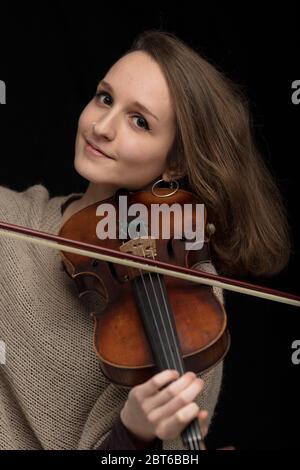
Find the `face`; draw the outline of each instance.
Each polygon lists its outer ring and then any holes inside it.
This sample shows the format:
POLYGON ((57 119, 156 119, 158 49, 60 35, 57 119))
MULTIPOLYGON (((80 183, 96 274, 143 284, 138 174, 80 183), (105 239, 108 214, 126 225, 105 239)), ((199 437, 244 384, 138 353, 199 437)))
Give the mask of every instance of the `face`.
POLYGON ((109 87, 99 83, 95 97, 88 104, 83 111, 79 119, 75 150, 75 167, 78 173, 86 179, 95 184, 104 185, 115 189, 124 187, 130 190, 135 190, 145 187, 162 175, 166 166, 166 159, 175 137, 175 118, 171 99, 166 81, 157 63, 142 51, 135 51, 122 58, 114 64, 102 80, 108 83, 109 87), (111 158, 105 157, 92 148, 98 147, 111 158), (140 109, 136 102, 141 103, 150 113, 140 109))

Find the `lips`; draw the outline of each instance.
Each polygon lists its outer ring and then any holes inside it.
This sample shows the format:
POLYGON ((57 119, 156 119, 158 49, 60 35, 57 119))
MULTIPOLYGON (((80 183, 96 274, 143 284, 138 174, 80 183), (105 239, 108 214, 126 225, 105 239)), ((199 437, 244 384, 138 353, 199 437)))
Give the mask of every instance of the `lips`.
POLYGON ((109 158, 114 159, 114 158, 103 151, 100 147, 93 143, 93 141, 86 139, 87 144, 89 144, 92 148, 101 153, 105 156, 109 158))

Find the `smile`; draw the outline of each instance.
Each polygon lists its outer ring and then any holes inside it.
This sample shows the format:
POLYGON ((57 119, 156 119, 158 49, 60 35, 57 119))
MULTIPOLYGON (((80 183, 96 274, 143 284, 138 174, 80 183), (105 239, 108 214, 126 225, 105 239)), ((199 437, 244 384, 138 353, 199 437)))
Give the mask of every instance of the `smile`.
POLYGON ((113 159, 113 158, 107 155, 102 152, 97 148, 94 147, 90 142, 86 141, 85 150, 87 151, 91 154, 95 156, 100 157, 111 159, 113 159))

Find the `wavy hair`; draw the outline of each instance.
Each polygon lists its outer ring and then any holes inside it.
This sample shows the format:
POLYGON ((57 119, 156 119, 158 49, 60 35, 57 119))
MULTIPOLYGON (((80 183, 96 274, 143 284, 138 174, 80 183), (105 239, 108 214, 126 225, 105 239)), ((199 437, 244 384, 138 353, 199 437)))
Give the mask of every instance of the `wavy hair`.
POLYGON ((147 30, 139 34, 125 55, 135 51, 142 51, 149 55, 160 67, 167 81, 171 95, 176 117, 176 135, 167 159, 167 167, 173 178, 180 178, 188 184, 188 188, 199 196, 206 206, 209 222, 214 224, 216 229, 210 241, 212 259, 218 271, 225 274, 269 276, 281 271, 288 263, 291 250, 291 232, 288 222, 287 211, 275 179, 256 147, 253 128, 253 123, 248 101, 240 85, 232 81, 206 59, 172 33, 158 30, 147 30))

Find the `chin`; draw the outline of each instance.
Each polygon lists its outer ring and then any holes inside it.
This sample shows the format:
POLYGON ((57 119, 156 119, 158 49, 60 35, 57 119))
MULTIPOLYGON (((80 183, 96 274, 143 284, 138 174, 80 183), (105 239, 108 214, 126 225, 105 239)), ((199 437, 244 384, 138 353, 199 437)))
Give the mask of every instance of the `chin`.
POLYGON ((78 154, 75 158, 74 163, 74 167, 77 173, 83 178, 92 183, 97 184, 112 184, 111 178, 109 178, 109 173, 106 169, 104 170, 100 167, 96 169, 94 164, 84 157, 84 155, 78 154))
POLYGON ((74 167, 75 169, 78 174, 85 179, 91 182, 98 183, 96 175, 98 175, 97 174, 95 170, 95 167, 88 162, 85 158, 78 156, 76 158, 75 156, 74 167))

